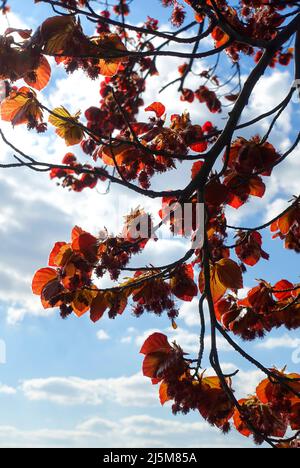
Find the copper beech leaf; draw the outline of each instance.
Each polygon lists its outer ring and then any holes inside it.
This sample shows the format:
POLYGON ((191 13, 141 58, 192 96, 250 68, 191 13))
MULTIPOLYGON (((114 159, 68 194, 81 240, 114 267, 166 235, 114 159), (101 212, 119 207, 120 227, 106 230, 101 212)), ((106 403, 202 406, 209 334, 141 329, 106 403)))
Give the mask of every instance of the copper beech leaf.
POLYGON ((159 102, 155 102, 153 103, 144 110, 148 112, 151 111, 156 113, 157 118, 161 118, 165 112, 166 110, 165 106, 161 103, 159 102))
POLYGON ((35 273, 35 274, 32 281, 32 290, 34 294, 39 295, 41 294, 45 286, 50 282, 57 278, 57 272, 55 269, 51 268, 43 268, 39 270, 35 273))
POLYGON ((194 280, 194 275, 193 266, 185 264, 178 268, 178 269, 172 277, 170 281, 170 284, 172 292, 176 297, 184 301, 191 301, 198 293, 198 288, 194 280))
MULTIPOLYGON (((236 262, 228 258, 224 258, 214 264, 211 264, 210 271, 210 286, 212 297, 214 302, 216 302, 222 298, 228 289, 237 290, 243 288, 243 280, 241 268, 239 266, 236 262)), ((202 292, 205 290, 205 285, 204 274, 202 270, 199 277, 199 287, 202 292)))
POLYGON ((99 292, 94 298, 91 304, 90 313, 90 317, 93 322, 96 322, 101 319, 105 311, 107 310, 108 306, 107 300, 105 294, 101 292, 99 292))
POLYGON ((282 300, 288 299, 296 292, 294 286, 290 281, 286 280, 281 280, 274 285, 274 289, 275 291, 273 293, 276 298, 281 301, 282 300))
POLYGON ((71 305, 74 312, 78 317, 80 317, 86 313, 90 308, 93 300, 97 293, 97 291, 95 291, 86 289, 84 290, 80 290, 76 291, 75 297, 72 302, 71 305))
POLYGON ((68 110, 61 106, 62 107, 55 108, 49 118, 49 122, 56 128, 56 134, 65 140, 67 146, 72 146, 80 143, 84 136, 84 132, 79 123, 79 118, 80 114, 79 112, 74 115, 71 115, 68 110))
POLYGON ((34 88, 39 91, 45 88, 48 84, 50 80, 51 74, 51 68, 49 63, 45 56, 41 56, 38 67, 32 72, 34 78, 33 80, 30 73, 26 77, 25 75, 24 81, 30 86, 34 88))
POLYGON ((109 34, 101 34, 99 38, 93 39, 93 43, 97 46, 96 53, 100 58, 99 62, 99 66, 100 74, 109 77, 116 75, 122 63, 128 62, 128 57, 123 53, 127 51, 126 46, 122 42, 120 37, 116 34, 109 34))
POLYGON ((12 91, 8 97, 1 103, 0 107, 0 111, 1 119, 5 121, 11 122, 13 126, 31 122, 32 120, 37 122, 42 121, 43 114, 36 99, 36 93, 31 89, 26 87, 22 87, 16 91, 12 91))
POLYGON ((155 352, 162 352, 166 353, 170 352, 172 348, 168 341, 167 336, 161 333, 156 332, 149 336, 144 343, 140 351, 141 354, 147 354, 155 352))
POLYGON ((169 402, 171 399, 168 394, 168 385, 167 383, 163 381, 160 385, 159 390, 159 394, 160 402, 163 406, 168 400, 169 402))
POLYGON ((158 371, 164 362, 166 358, 166 353, 162 352, 152 352, 154 353, 147 354, 144 359, 142 369, 144 377, 145 376, 151 378, 157 378, 158 376, 158 371))
POLYGON ((57 16, 51 17, 45 20, 40 28, 40 35, 42 43, 44 46, 44 50, 46 54, 51 55, 58 54, 64 52, 67 45, 71 42, 74 37, 75 32, 78 28, 75 16, 57 16))
POLYGON ((242 273, 240 268, 238 264, 234 261, 228 258, 224 258, 216 263, 217 274, 220 281, 226 288, 231 289, 239 289, 243 288, 243 282, 242 273))

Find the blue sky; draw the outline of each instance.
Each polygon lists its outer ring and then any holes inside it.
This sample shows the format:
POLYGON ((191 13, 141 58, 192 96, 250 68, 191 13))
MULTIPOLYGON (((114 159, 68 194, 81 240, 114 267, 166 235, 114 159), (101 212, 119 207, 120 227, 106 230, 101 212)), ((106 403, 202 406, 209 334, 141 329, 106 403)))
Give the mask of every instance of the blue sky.
MULTIPOLYGON (((68 240, 73 226, 77 224, 94 233, 105 225, 112 224, 111 206, 118 204, 123 214, 140 204, 157 212, 159 204, 125 193, 121 188, 113 188, 107 196, 101 195, 105 187, 79 194, 69 193, 48 180, 48 176, 21 170, 0 173, 0 192, 1 196, 0 219, 0 337, 6 344, 6 364, 0 364, 0 446, 48 446, 151 447, 247 446, 248 441, 234 432, 226 438, 209 427, 197 414, 173 417, 169 406, 161 407, 157 397, 157 388, 140 375, 142 358, 138 353, 141 342, 152 330, 161 329, 190 352, 195 352, 199 333, 196 302, 182 306, 177 332, 170 331, 168 320, 150 315, 135 320, 129 310, 115 320, 104 319, 96 325, 90 322, 88 316, 61 321, 57 311, 45 312, 30 291, 30 283, 34 270, 46 265, 49 251, 56 240, 68 240)), ((267 197, 263 200, 254 199, 239 212, 230 209, 228 215, 231 223, 255 225, 270 218, 284 207, 293 194, 298 194, 299 148, 268 182, 267 197)), ((51 86, 42 95, 43 101, 54 107, 63 104, 71 110, 85 109, 99 100, 99 83, 89 83, 80 72, 68 78, 60 68, 54 72, 51 86)), ((271 254, 271 262, 261 261, 258 269, 249 270, 244 287, 253 287, 258 276, 273 282, 285 278, 295 281, 299 278, 296 266, 297 256, 283 249, 280 240, 273 241, 268 231, 264 237, 264 249, 271 254)), ((291 371, 299 371, 299 364, 293 362, 292 354, 300 345, 299 333, 280 330, 267 337, 266 345, 256 342, 246 347, 268 366, 287 364, 291 371)), ((292 79, 291 70, 281 68, 263 77, 243 118, 247 120, 261 112, 271 108, 286 95, 292 79)), ((14 131, 7 125, 2 125, 6 135, 16 144, 41 159, 60 161, 66 151, 62 142, 49 133, 40 138, 20 127, 14 131)), ((177 60, 159 60, 160 76, 152 78, 144 97, 146 106, 158 98, 165 103, 170 114, 184 110, 188 106, 181 102, 173 87, 158 97, 161 85, 176 76, 177 60)), ((32 0, 11 0, 13 14, 8 18, 11 26, 36 26, 52 13, 46 5, 34 5, 32 0)), ((260 375, 241 360, 220 341, 224 369, 233 370, 238 366, 242 370, 235 380, 243 395, 253 391, 260 375)), ((138 262, 163 263, 178 258, 185 248, 184 242, 164 239, 160 244, 151 244, 138 262)), ((299 116, 297 106, 293 104, 279 121, 272 135, 272 142, 283 151, 293 141, 299 116)), ((147 0, 137 0, 131 22, 143 21, 147 14, 160 17, 165 25, 170 11, 160 8, 158 0, 150 8, 147 0)), ((194 121, 203 122, 211 117, 203 105, 195 104, 190 110, 194 121)), ((167 180, 167 185, 181 185, 187 177, 189 165, 185 164, 179 172, 167 180)), ((10 152, 1 146, 0 161, 9 161, 10 152)), ((264 123, 255 127, 255 132, 263 134, 268 125, 264 123)), ((192 77, 189 85, 197 87, 197 77, 192 77)), ((5 20, 1 17, 0 30, 6 29, 5 20)), ((154 184, 161 186, 163 179, 159 177, 154 184)), ((204 68, 206 64, 201 62, 196 67, 204 68)), ((224 116, 217 116, 220 125, 224 116)), ((241 70, 246 75, 248 65, 241 70)))

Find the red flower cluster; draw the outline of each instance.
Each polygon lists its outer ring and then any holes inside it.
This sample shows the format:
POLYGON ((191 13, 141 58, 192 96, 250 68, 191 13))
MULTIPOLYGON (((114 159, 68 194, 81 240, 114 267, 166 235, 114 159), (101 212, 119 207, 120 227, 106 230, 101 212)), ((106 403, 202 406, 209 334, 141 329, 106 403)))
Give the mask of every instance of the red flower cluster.
POLYGON ((205 86, 200 86, 195 92, 195 96, 196 96, 200 103, 205 103, 210 111, 210 112, 215 113, 220 113, 221 111, 221 103, 217 96, 215 92, 210 90, 205 86))
POLYGON ((130 12, 129 6, 128 5, 127 0, 119 0, 117 4, 118 5, 114 5, 113 10, 116 15, 123 16, 128 16, 128 15, 130 12))
POLYGON ((61 185, 70 189, 76 192, 81 192, 84 188, 89 188, 93 189, 97 184, 98 180, 105 181, 107 173, 105 169, 98 168, 96 173, 91 165, 85 164, 83 165, 78 162, 76 156, 72 153, 67 153, 62 161, 62 165, 71 167, 67 169, 63 168, 55 168, 50 171, 50 179, 62 179, 61 185), (88 172, 84 173, 85 169, 88 172))
MULTIPOLYGON (((260 40, 269 41, 275 38, 279 28, 283 23, 285 18, 278 12, 294 5, 292 2, 282 2, 279 0, 268 2, 260 0, 241 0, 240 17, 238 9, 234 9, 224 0, 216 0, 215 3, 219 11, 226 19, 227 24, 240 35, 260 40)), ((227 54, 235 62, 239 60, 239 55, 241 52, 247 55, 254 55, 254 48, 242 42, 234 41, 226 49, 227 54)), ((221 47, 227 43, 230 39, 229 35, 218 26, 213 29, 211 36, 215 42, 215 47, 221 47)), ((289 64, 292 51, 288 50, 287 52, 282 52, 276 55, 273 62, 273 67, 277 63, 285 66, 289 64)), ((206 15, 204 10, 193 5, 190 0, 185 0, 186 3, 194 7, 196 14, 195 16, 197 21, 202 22, 206 15)), ((214 8, 211 4, 210 0, 206 0, 206 7, 210 7, 213 13, 215 12, 214 8)), ((161 1, 166 6, 173 5, 173 1, 161 1)), ((256 61, 261 55, 260 51, 254 56, 256 61)))
POLYGON ((96 135, 103 136, 107 136, 116 129, 120 130, 126 128, 126 123, 119 109, 119 105, 126 110, 127 116, 131 122, 135 122, 135 117, 143 103, 142 99, 136 99, 136 96, 145 90, 145 82, 137 72, 129 73, 125 67, 119 70, 118 74, 110 78, 108 76, 100 85, 100 93, 102 98, 100 102, 100 108, 92 107, 86 110, 85 115, 88 122, 87 127, 96 135), (114 90, 116 99, 114 98, 112 90, 114 90))
POLYGON ((269 142, 261 142, 259 137, 255 137, 248 141, 243 138, 239 138, 232 144, 227 162, 227 153, 224 157, 224 161, 227 165, 227 169, 225 173, 224 183, 229 191, 229 197, 228 204, 237 209, 246 202, 250 195, 262 198, 265 192, 265 184, 260 176, 270 176, 273 168, 279 160, 280 156, 269 142))
POLYGON ((263 337, 266 332, 270 332, 274 328, 278 328, 284 326, 288 329, 297 329, 300 325, 300 308, 298 300, 300 289, 297 285, 293 284, 286 280, 282 280, 273 286, 263 281, 257 286, 249 291, 245 299, 238 300, 235 296, 229 295, 215 303, 215 308, 218 321, 227 329, 247 340, 252 340, 258 337, 263 337))
POLYGON ((168 316, 172 321, 179 314, 175 302, 175 297, 185 301, 190 301, 198 294, 198 289, 194 281, 194 274, 192 265, 182 264, 169 273, 167 282, 163 271, 155 270, 148 272, 136 272, 133 278, 128 279, 117 287, 103 291, 98 288, 93 281, 94 277, 101 278, 107 271, 110 275, 112 280, 116 281, 122 269, 126 267, 132 256, 141 252, 146 245, 148 240, 140 237, 132 238, 130 224, 135 222, 136 216, 149 216, 139 211, 127 218, 123 232, 123 237, 111 237, 107 235, 97 238, 77 227, 72 230, 72 243, 57 242, 52 251, 49 258, 49 267, 38 270, 33 279, 32 286, 33 292, 41 297, 42 305, 46 308, 60 307, 63 316, 73 312, 80 317, 89 310, 93 321, 99 320, 107 308, 111 319, 123 312, 127 304, 128 297, 132 295, 133 300, 136 304, 134 311, 135 315, 139 316, 145 311, 161 315, 164 311, 168 311, 168 316))
POLYGON ((237 245, 235 251, 238 257, 243 263, 247 265, 252 266, 256 265, 261 258, 268 260, 269 256, 262 248, 262 237, 260 233, 255 231, 251 231, 253 232, 247 233, 239 232, 236 237, 237 241, 237 245))
MULTIPOLYGON (((266 437, 277 438, 280 447, 280 441, 286 434, 289 428, 295 431, 300 430, 300 374, 286 374, 284 370, 270 369, 273 378, 263 380, 257 387, 255 395, 239 400, 238 404, 231 400, 224 388, 224 384, 217 376, 204 377, 204 373, 200 374, 192 372, 192 364, 182 349, 176 343, 170 344, 166 336, 160 333, 154 333, 145 340, 140 352, 145 355, 142 368, 145 376, 151 378, 153 384, 160 384, 159 393, 160 401, 162 405, 168 401, 173 401, 172 409, 175 414, 179 412, 186 414, 195 409, 211 424, 226 432, 230 431, 230 422, 232 421, 236 429, 243 435, 247 437, 253 435, 255 442, 259 444, 263 443, 266 437)), ((228 389, 232 391, 232 383, 230 378, 224 378, 228 389)), ((287 445, 298 440, 296 436, 287 445)))
POLYGON ((276 369, 271 369, 272 373, 278 377, 279 381, 272 378, 263 380, 258 386, 256 390, 256 395, 240 400, 241 409, 241 413, 235 409, 234 420, 235 426, 240 433, 247 437, 253 434, 255 441, 259 444, 264 442, 263 436, 272 437, 283 438, 286 434, 289 427, 297 432, 300 428, 300 375, 296 374, 287 374, 283 371, 279 371, 276 369), (263 435, 254 434, 246 423, 246 419, 263 435))
POLYGON ((132 123, 131 128, 135 135, 127 130, 122 131, 116 138, 118 141, 114 143, 108 144, 97 149, 97 155, 106 165, 110 166, 117 167, 123 178, 128 181, 137 179, 142 187, 146 189, 150 187, 150 178, 156 173, 162 173, 167 171, 176 167, 176 160, 171 156, 185 157, 188 153, 189 149, 196 152, 201 153, 207 149, 209 143, 213 139, 208 137, 212 128, 212 124, 208 122, 202 127, 199 125, 193 125, 190 120, 189 114, 185 113, 182 115, 172 115, 170 128, 165 126, 165 120, 162 118, 165 113, 165 107, 160 103, 154 103, 145 110, 155 112, 157 118, 151 118, 149 123, 132 123))
MULTIPOLYGON (((216 377, 205 377, 202 375, 193 376, 189 366, 189 362, 185 359, 185 355, 181 348, 175 343, 171 346, 168 341, 166 336, 160 333, 155 333, 148 337, 142 347, 140 352, 145 355, 143 363, 143 374, 152 379, 153 384, 161 383, 159 391, 161 404, 173 399, 173 404, 172 409, 175 414, 179 412, 186 414, 192 410, 198 410, 201 415, 212 425, 219 427, 226 433, 229 429, 229 421, 233 415, 234 407, 221 385, 220 380, 216 377)), ((228 386, 231 382, 228 378, 228 386)))

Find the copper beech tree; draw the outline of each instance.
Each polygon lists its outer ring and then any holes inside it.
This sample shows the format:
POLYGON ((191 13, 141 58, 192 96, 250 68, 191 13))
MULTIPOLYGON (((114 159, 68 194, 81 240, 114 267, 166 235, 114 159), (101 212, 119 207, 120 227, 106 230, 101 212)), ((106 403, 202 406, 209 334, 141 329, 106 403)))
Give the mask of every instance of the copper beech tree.
MULTIPOLYGON (((1 119, 40 133, 54 127, 57 137, 65 141, 66 153, 60 164, 40 161, 10 142, 1 129, 1 138, 12 149, 13 161, 0 168, 26 168, 43 173, 48 171, 51 179, 76 192, 102 185, 112 190, 116 184, 149 198, 161 200, 160 221, 156 226, 151 215, 140 207, 126 216, 123 231, 118 235, 94 235, 74 226, 70 242, 56 242, 49 258, 48 267, 37 270, 32 283, 33 294, 40 295, 43 308, 59 308, 61 316, 90 314, 91 321, 96 322, 106 313, 112 319, 130 309, 137 318, 146 312, 158 315, 167 314, 175 329, 181 302, 199 297, 199 355, 191 356, 161 333, 155 333, 148 337, 140 351, 144 355, 143 374, 159 386, 159 397, 162 404, 171 400, 173 414, 195 410, 212 425, 227 433, 232 428, 259 444, 265 443, 275 448, 296 448, 300 446, 300 375, 276 368, 268 368, 244 350, 240 340, 255 340, 280 327, 290 330, 300 327, 300 285, 295 278, 278 278, 278 283, 270 284, 267 278, 256 283, 243 299, 238 292, 242 287, 246 268, 256 268, 259 277, 259 262, 270 258, 263 248, 262 230, 266 230, 287 249, 300 253, 300 197, 296 193, 284 211, 262 226, 252 227, 229 226, 226 219, 227 205, 238 209, 256 197, 265 197, 266 180, 285 159, 291 156, 300 138, 283 155, 269 141, 276 122, 285 111, 297 90, 293 81, 288 96, 274 108, 248 122, 243 119, 243 113, 259 80, 269 68, 289 66, 294 68, 295 80, 300 80, 300 2, 279 0, 180 0, 159 0, 169 10, 170 22, 169 32, 162 28, 158 20, 148 16, 142 26, 136 26, 130 19, 131 0, 115 0, 111 3, 84 0, 36 0, 49 6, 49 17, 35 31, 10 28, 0 37, 0 75, 5 87, 6 96, 1 105, 1 119), (187 227, 192 242, 200 228, 195 222, 178 229, 178 218, 165 216, 171 205, 179 207, 189 203, 194 207, 204 203, 203 243, 193 244, 183 257, 170 264, 132 267, 130 261, 144 249, 160 226, 167 223, 171 231, 186 233, 187 227), (90 79, 99 81, 101 102, 74 115, 62 106, 49 109, 43 102, 43 91, 52 76, 48 58, 70 74, 81 68, 90 79), (181 115, 170 115, 158 97, 155 103, 142 101, 148 78, 159 73, 159 56, 176 57, 182 60, 173 83, 161 83, 162 89, 174 85, 179 92, 178 98, 186 102, 187 111, 181 115), (239 400, 236 396, 235 374, 227 375, 222 370, 217 343, 217 336, 223 337, 236 353, 264 373, 265 377, 254 393, 239 400), (190 182, 184 187, 168 191, 170 174, 183 161, 190 162, 190 182), (201 111, 206 105, 211 114, 211 121, 191 121, 188 110, 194 104, 201 111), (243 137, 243 131, 251 132, 254 125, 269 117, 270 125, 265 135, 243 137), (131 236, 131 226, 145 220, 153 236, 131 236), (210 338, 209 354, 213 375, 202 368, 207 334, 210 338), (152 178, 165 172, 165 190, 151 189, 152 178), (250 73, 245 80, 241 78, 240 63, 248 60, 250 73), (101 290, 101 278, 108 273, 115 285, 101 290), (197 89, 187 89, 186 82, 190 74, 197 75, 197 89), (214 115, 223 111, 226 116, 221 129, 214 122, 214 115), (139 122, 138 113, 143 107, 149 114, 149 122, 139 122), (204 315, 204 303, 208 305, 210 321, 209 330, 204 315), (95 33, 91 37, 84 31, 90 22, 95 33), (198 73, 200 63, 211 64, 198 73), (70 151, 75 146, 77 156, 70 151)), ((8 6, 4 0, 0 8, 6 13, 8 6)))

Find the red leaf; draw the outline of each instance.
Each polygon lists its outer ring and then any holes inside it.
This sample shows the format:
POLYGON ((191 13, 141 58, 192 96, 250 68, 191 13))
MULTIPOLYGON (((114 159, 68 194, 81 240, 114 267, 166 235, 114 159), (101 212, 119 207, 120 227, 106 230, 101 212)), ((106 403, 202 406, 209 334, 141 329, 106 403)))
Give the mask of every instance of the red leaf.
POLYGON ((194 163, 192 167, 191 173, 192 175, 192 179, 194 179, 197 175, 203 166, 204 162, 202 161, 198 161, 194 163))
POLYGON ((205 141, 201 141, 203 142, 194 143, 189 145, 190 149, 195 152, 200 153, 202 153, 206 151, 208 146, 208 143, 205 141))
POLYGON ((276 298, 281 301, 287 299, 288 299, 293 295, 293 291, 294 285, 290 282, 286 280, 281 280, 274 285, 274 290, 277 291, 282 291, 280 292, 275 292, 273 293, 276 298))
POLYGON ((157 378, 157 373, 159 369, 164 361, 166 357, 166 353, 162 352, 152 352, 154 353, 147 354, 144 359, 142 369, 144 377, 145 376, 151 378, 157 378))
POLYGON ((157 118, 161 118, 163 114, 164 114, 166 110, 164 105, 162 103, 158 102, 155 102, 153 103, 144 110, 147 112, 152 111, 156 113, 157 118))
POLYGON ((167 336, 161 333, 156 332, 148 337, 144 343, 140 351, 141 354, 147 354, 157 352, 167 353, 171 351, 173 349, 172 348, 168 341, 167 336))
POLYGON ((198 293, 198 288, 194 280, 194 273, 193 268, 191 264, 187 265, 182 265, 171 279, 170 284, 172 292, 176 297, 184 301, 191 301, 198 293))

